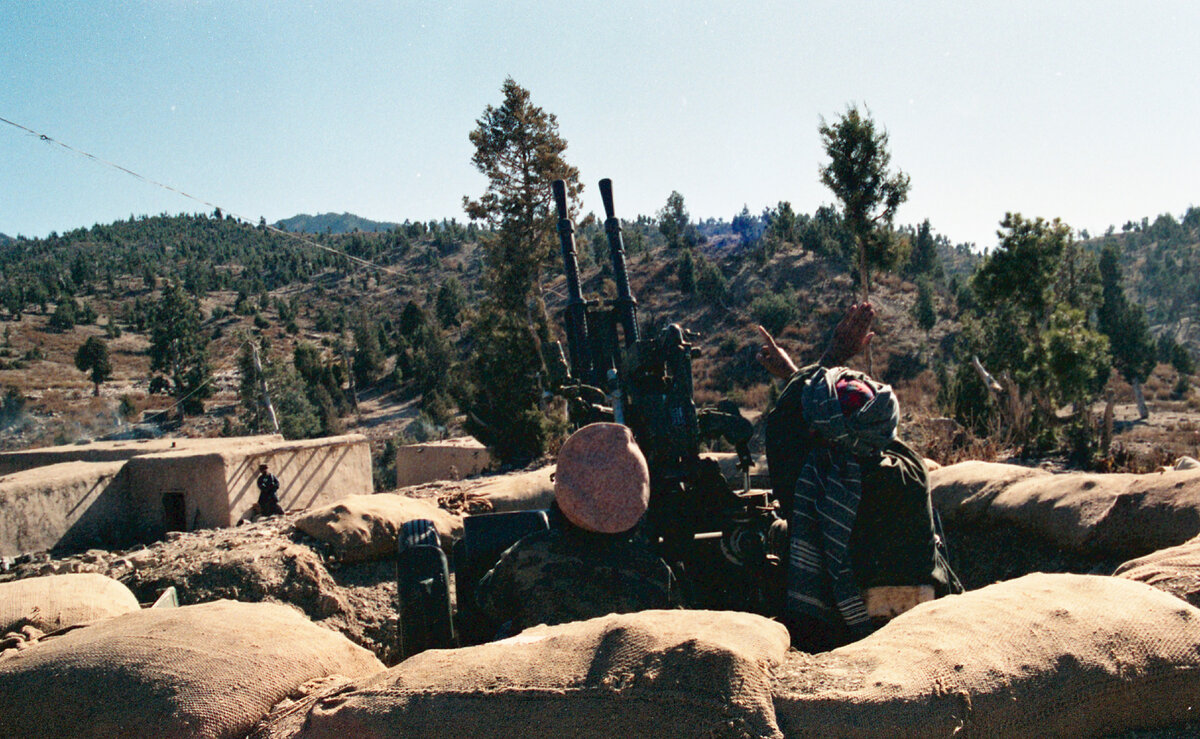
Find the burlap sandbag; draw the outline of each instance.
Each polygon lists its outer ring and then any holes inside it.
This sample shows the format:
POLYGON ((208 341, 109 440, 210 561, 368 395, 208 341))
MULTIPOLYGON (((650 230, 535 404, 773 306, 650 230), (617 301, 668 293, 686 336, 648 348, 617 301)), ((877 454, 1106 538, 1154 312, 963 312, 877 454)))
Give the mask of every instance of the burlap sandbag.
POLYGON ((1156 472, 1144 475, 1075 473, 1053 474, 1012 465, 971 462, 946 467, 931 473, 931 486, 935 504, 948 521, 989 519, 1010 522, 1068 550, 1089 553, 1140 555, 1182 543, 1200 533, 1200 470, 1156 472))
POLYGON ((470 498, 486 501, 491 512, 505 512, 542 509, 549 508, 554 500, 554 484, 552 478, 556 468, 553 464, 536 470, 517 472, 501 475, 478 478, 465 491, 470 498))
POLYGON ((295 521, 296 528, 313 537, 329 544, 344 561, 358 561, 390 556, 395 553, 398 535, 404 523, 417 519, 431 519, 436 527, 443 547, 448 551, 454 540, 462 535, 462 519, 427 501, 396 494, 381 493, 370 495, 347 496, 332 504, 309 511, 295 521))
POLYGON ((648 611, 604 617, 551 627, 537 626, 501 642, 468 648, 424 652, 378 676, 275 711, 252 737, 256 739, 423 737, 507 737, 780 736, 771 705, 769 666, 782 660, 789 640, 785 629, 777 623, 750 614, 702 611, 648 611))
POLYGON ((930 470, 930 484, 933 501, 945 523, 972 522, 985 516, 992 501, 997 495, 1017 482, 1028 479, 1049 477, 1051 473, 1040 469, 1008 464, 977 461, 967 461, 930 470))
POLYGON ((1160 550, 1148 555, 1125 562, 1116 569, 1115 576, 1145 583, 1170 593, 1189 602, 1194 606, 1200 607, 1200 537, 1196 537, 1180 545, 1160 550))
POLYGON ((1092 737, 1139 728, 1159 727, 1191 719, 1200 708, 1200 610, 1144 584, 1110 577, 1039 573, 921 605, 861 641, 824 654, 791 653, 774 678, 777 722, 787 736, 890 737, 1092 737))
POLYGON ((44 640, 33 648, 6 653, 0 664, 0 736, 34 739, 68 737, 242 737, 277 703, 307 680, 335 674, 365 676, 384 669, 376 658, 341 635, 312 624, 294 609, 273 604, 218 601, 174 609, 150 609, 120 616, 44 640))
POLYGON ((78 573, 24 579, 0 584, 0 635, 20 630, 23 626, 32 626, 43 632, 49 632, 75 625, 108 618, 139 610, 139 604, 133 593, 121 582, 100 574, 92 573, 78 573))

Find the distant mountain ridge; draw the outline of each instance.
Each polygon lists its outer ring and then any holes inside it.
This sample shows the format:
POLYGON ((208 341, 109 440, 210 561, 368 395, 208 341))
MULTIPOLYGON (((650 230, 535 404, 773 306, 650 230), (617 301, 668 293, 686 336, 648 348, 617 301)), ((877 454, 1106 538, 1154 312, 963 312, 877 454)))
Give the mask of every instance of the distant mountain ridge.
POLYGON ((283 230, 300 233, 325 233, 338 234, 355 232, 384 232, 392 230, 400 225, 396 223, 372 221, 350 213, 335 214, 331 212, 317 215, 300 214, 277 222, 273 225, 283 230))

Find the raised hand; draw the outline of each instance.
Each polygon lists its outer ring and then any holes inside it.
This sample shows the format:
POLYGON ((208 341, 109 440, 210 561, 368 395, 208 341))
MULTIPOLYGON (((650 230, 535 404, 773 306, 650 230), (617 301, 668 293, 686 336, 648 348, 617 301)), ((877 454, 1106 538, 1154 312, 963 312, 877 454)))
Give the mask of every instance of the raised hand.
POLYGON ((796 372, 797 368, 785 351, 777 345, 772 336, 763 326, 759 325, 757 329, 764 343, 757 354, 756 359, 772 376, 782 379, 786 379, 796 372))
POLYGON ((869 302, 853 305, 834 329, 831 339, 820 362, 823 367, 844 364, 867 347, 875 334, 870 329, 876 311, 869 302))

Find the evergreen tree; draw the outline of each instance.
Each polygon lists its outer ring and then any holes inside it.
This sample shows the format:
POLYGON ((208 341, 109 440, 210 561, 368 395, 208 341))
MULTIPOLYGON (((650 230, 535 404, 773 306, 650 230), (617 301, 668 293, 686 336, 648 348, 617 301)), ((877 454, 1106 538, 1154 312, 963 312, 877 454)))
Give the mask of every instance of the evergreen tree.
POLYGON ((94 385, 94 397, 100 397, 100 385, 110 379, 112 371, 108 350, 106 343, 98 337, 91 336, 78 349, 74 358, 75 365, 80 371, 89 373, 89 377, 94 385))
POLYGON ((696 258, 696 268, 695 285, 697 294, 706 302, 712 305, 719 305, 724 301, 726 294, 726 279, 719 266, 710 260, 701 255, 696 258))
POLYGON ((541 296, 542 270, 551 256, 556 223, 550 185, 555 178, 567 181, 568 199, 573 203, 582 189, 577 171, 561 157, 568 143, 559 135, 557 117, 532 104, 529 92, 508 77, 502 87, 504 102, 497 108, 489 105, 469 137, 476 150, 471 163, 488 178, 488 189, 478 200, 462 199, 467 213, 473 219, 487 222, 494 229, 481 240, 485 255, 488 294, 496 309, 525 315, 534 334, 548 322, 541 296))
POLYGON ((1099 330, 1108 337, 1111 347, 1114 367, 1133 386, 1139 411, 1144 419, 1150 414, 1144 400, 1142 386, 1156 365, 1156 345, 1150 332, 1144 309, 1128 300, 1124 292, 1123 277, 1119 262, 1119 252, 1115 244, 1107 244, 1102 251, 1099 266, 1102 285, 1102 302, 1097 312, 1099 330))
POLYGON ((676 191, 671 192, 664 207, 658 212, 657 217, 659 230, 666 242, 666 246, 673 249, 694 247, 701 240, 695 226, 691 224, 689 214, 685 207, 683 195, 676 191))
POLYGON ((831 160, 820 169, 821 180, 841 203, 843 220, 853 235, 856 243, 859 280, 864 302, 869 299, 871 267, 886 268, 893 264, 897 255, 891 228, 897 208, 907 199, 910 182, 907 173, 889 171, 891 155, 887 148, 888 138, 886 131, 878 130, 870 116, 851 106, 838 120, 828 125, 823 118, 819 130, 825 151, 831 160))
POLYGON ((295 368, 285 361, 281 361, 264 349, 260 358, 261 374, 255 363, 253 349, 249 344, 244 344, 238 358, 239 372, 239 401, 242 409, 241 420, 249 433, 273 433, 274 429, 262 390, 265 383, 281 434, 287 439, 310 438, 317 436, 322 430, 317 411, 307 396, 304 382, 295 368))
POLYGON ((53 329, 62 332, 69 331, 75 327, 77 320, 78 308, 74 299, 65 295, 61 295, 55 309, 48 322, 48 326, 53 329))
POLYGON ((411 344, 418 340, 421 332, 427 324, 428 320, 423 309, 413 301, 409 299, 402 309, 398 327, 400 335, 411 344))
POLYGON ((440 285, 435 300, 435 311, 439 321, 443 327, 457 326, 461 325, 460 316, 467 303, 467 296, 463 287, 456 277, 451 276, 440 285))
POLYGON ((744 205, 742 211, 733 217, 730 225, 733 232, 738 235, 744 245, 751 245, 757 242, 762 233, 762 223, 760 219, 750 213, 748 206, 744 205))
POLYGON ((1056 405, 1069 402, 1081 411, 1085 401, 1101 389, 1111 367, 1108 339, 1091 328, 1084 306, 1073 303, 1093 291, 1088 281, 1065 275, 1063 255, 1074 247, 1071 229, 1060 221, 1029 220, 1010 212, 1002 222, 1001 241, 972 278, 972 295, 976 303, 974 316, 967 321, 967 343, 992 373, 1010 372, 1021 394, 1031 396, 1035 403, 1032 427, 1020 431, 1033 435, 1054 425, 1056 405))
POLYGON ((929 219, 925 219, 917 228, 914 236, 908 264, 908 273, 916 277, 927 276, 934 279, 941 278, 942 270, 935 240, 933 236, 929 219))
POLYGON ((203 400, 211 395, 207 349, 208 338, 201 329, 201 317, 198 303, 184 291, 178 283, 168 283, 158 301, 151 309, 150 322, 150 344, 151 372, 165 372, 170 380, 172 393, 179 404, 180 415, 203 413, 203 400))
POLYGON ((676 272, 679 282, 679 290, 685 294, 690 294, 694 292, 696 287, 695 266, 695 260, 691 249, 684 249, 681 253, 676 264, 676 272))
POLYGON ((548 416, 539 409, 542 393, 538 378, 543 369, 536 345, 521 316, 486 310, 474 326, 472 359, 466 364, 465 381, 460 390, 459 402, 467 411, 465 426, 468 432, 492 448, 499 459, 519 463, 525 463, 540 456, 553 438, 565 430, 564 418, 548 416))
POLYGON ((386 359, 379 343, 377 327, 364 316, 358 321, 354 330, 354 339, 355 345, 353 363, 353 370, 356 380, 360 386, 368 386, 374 384, 383 374, 386 359))
POLYGON ((917 283, 918 291, 917 298, 913 308, 913 315, 919 327, 928 334, 936 324, 937 317, 933 299, 933 290, 929 279, 922 279, 917 283))
POLYGON ((502 88, 504 99, 499 108, 488 106, 469 137, 476 149, 471 163, 488 178, 488 189, 477 201, 464 197, 464 206, 470 218, 487 222, 493 230, 480 236, 485 256, 484 283, 487 295, 473 333, 475 346, 467 372, 469 389, 458 398, 472 417, 477 438, 493 447, 502 460, 529 459, 542 454, 557 424, 548 420, 540 408, 545 370, 541 345, 551 337, 542 291, 542 270, 552 254, 556 222, 550 182, 560 178, 567 183, 568 200, 573 204, 581 190, 577 171, 561 158, 568 143, 559 135, 557 118, 531 103, 529 92, 508 78, 502 88))

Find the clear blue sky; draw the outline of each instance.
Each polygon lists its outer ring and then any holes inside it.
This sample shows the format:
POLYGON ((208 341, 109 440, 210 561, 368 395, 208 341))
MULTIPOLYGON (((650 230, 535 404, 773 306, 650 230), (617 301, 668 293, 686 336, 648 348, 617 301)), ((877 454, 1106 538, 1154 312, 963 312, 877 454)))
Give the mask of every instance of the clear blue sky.
MULTIPOLYGON (((1200 205, 1200 2, 1013 1, 999 2, 626 2, 296 2, 177 0, 48 2, 14 0, 0 4, 0 116, 252 218, 346 210, 376 220, 463 218, 461 196, 481 194, 486 182, 470 165, 469 131, 508 75, 531 91, 534 103, 555 114, 585 183, 584 210, 600 210, 595 181, 612 177, 620 215, 651 214, 677 189, 694 217, 731 217, 747 204, 754 213, 785 199, 806 213, 832 200, 818 180, 820 115, 832 119, 851 102, 865 103, 890 133, 894 165, 911 174, 913 190, 898 219, 911 224, 927 217, 950 239, 990 246, 1005 210, 1062 219, 1096 233, 1111 224, 1200 205)), ((145 213, 198 212, 206 208, 66 152, 0 123, 0 233, 36 236, 145 213)))

